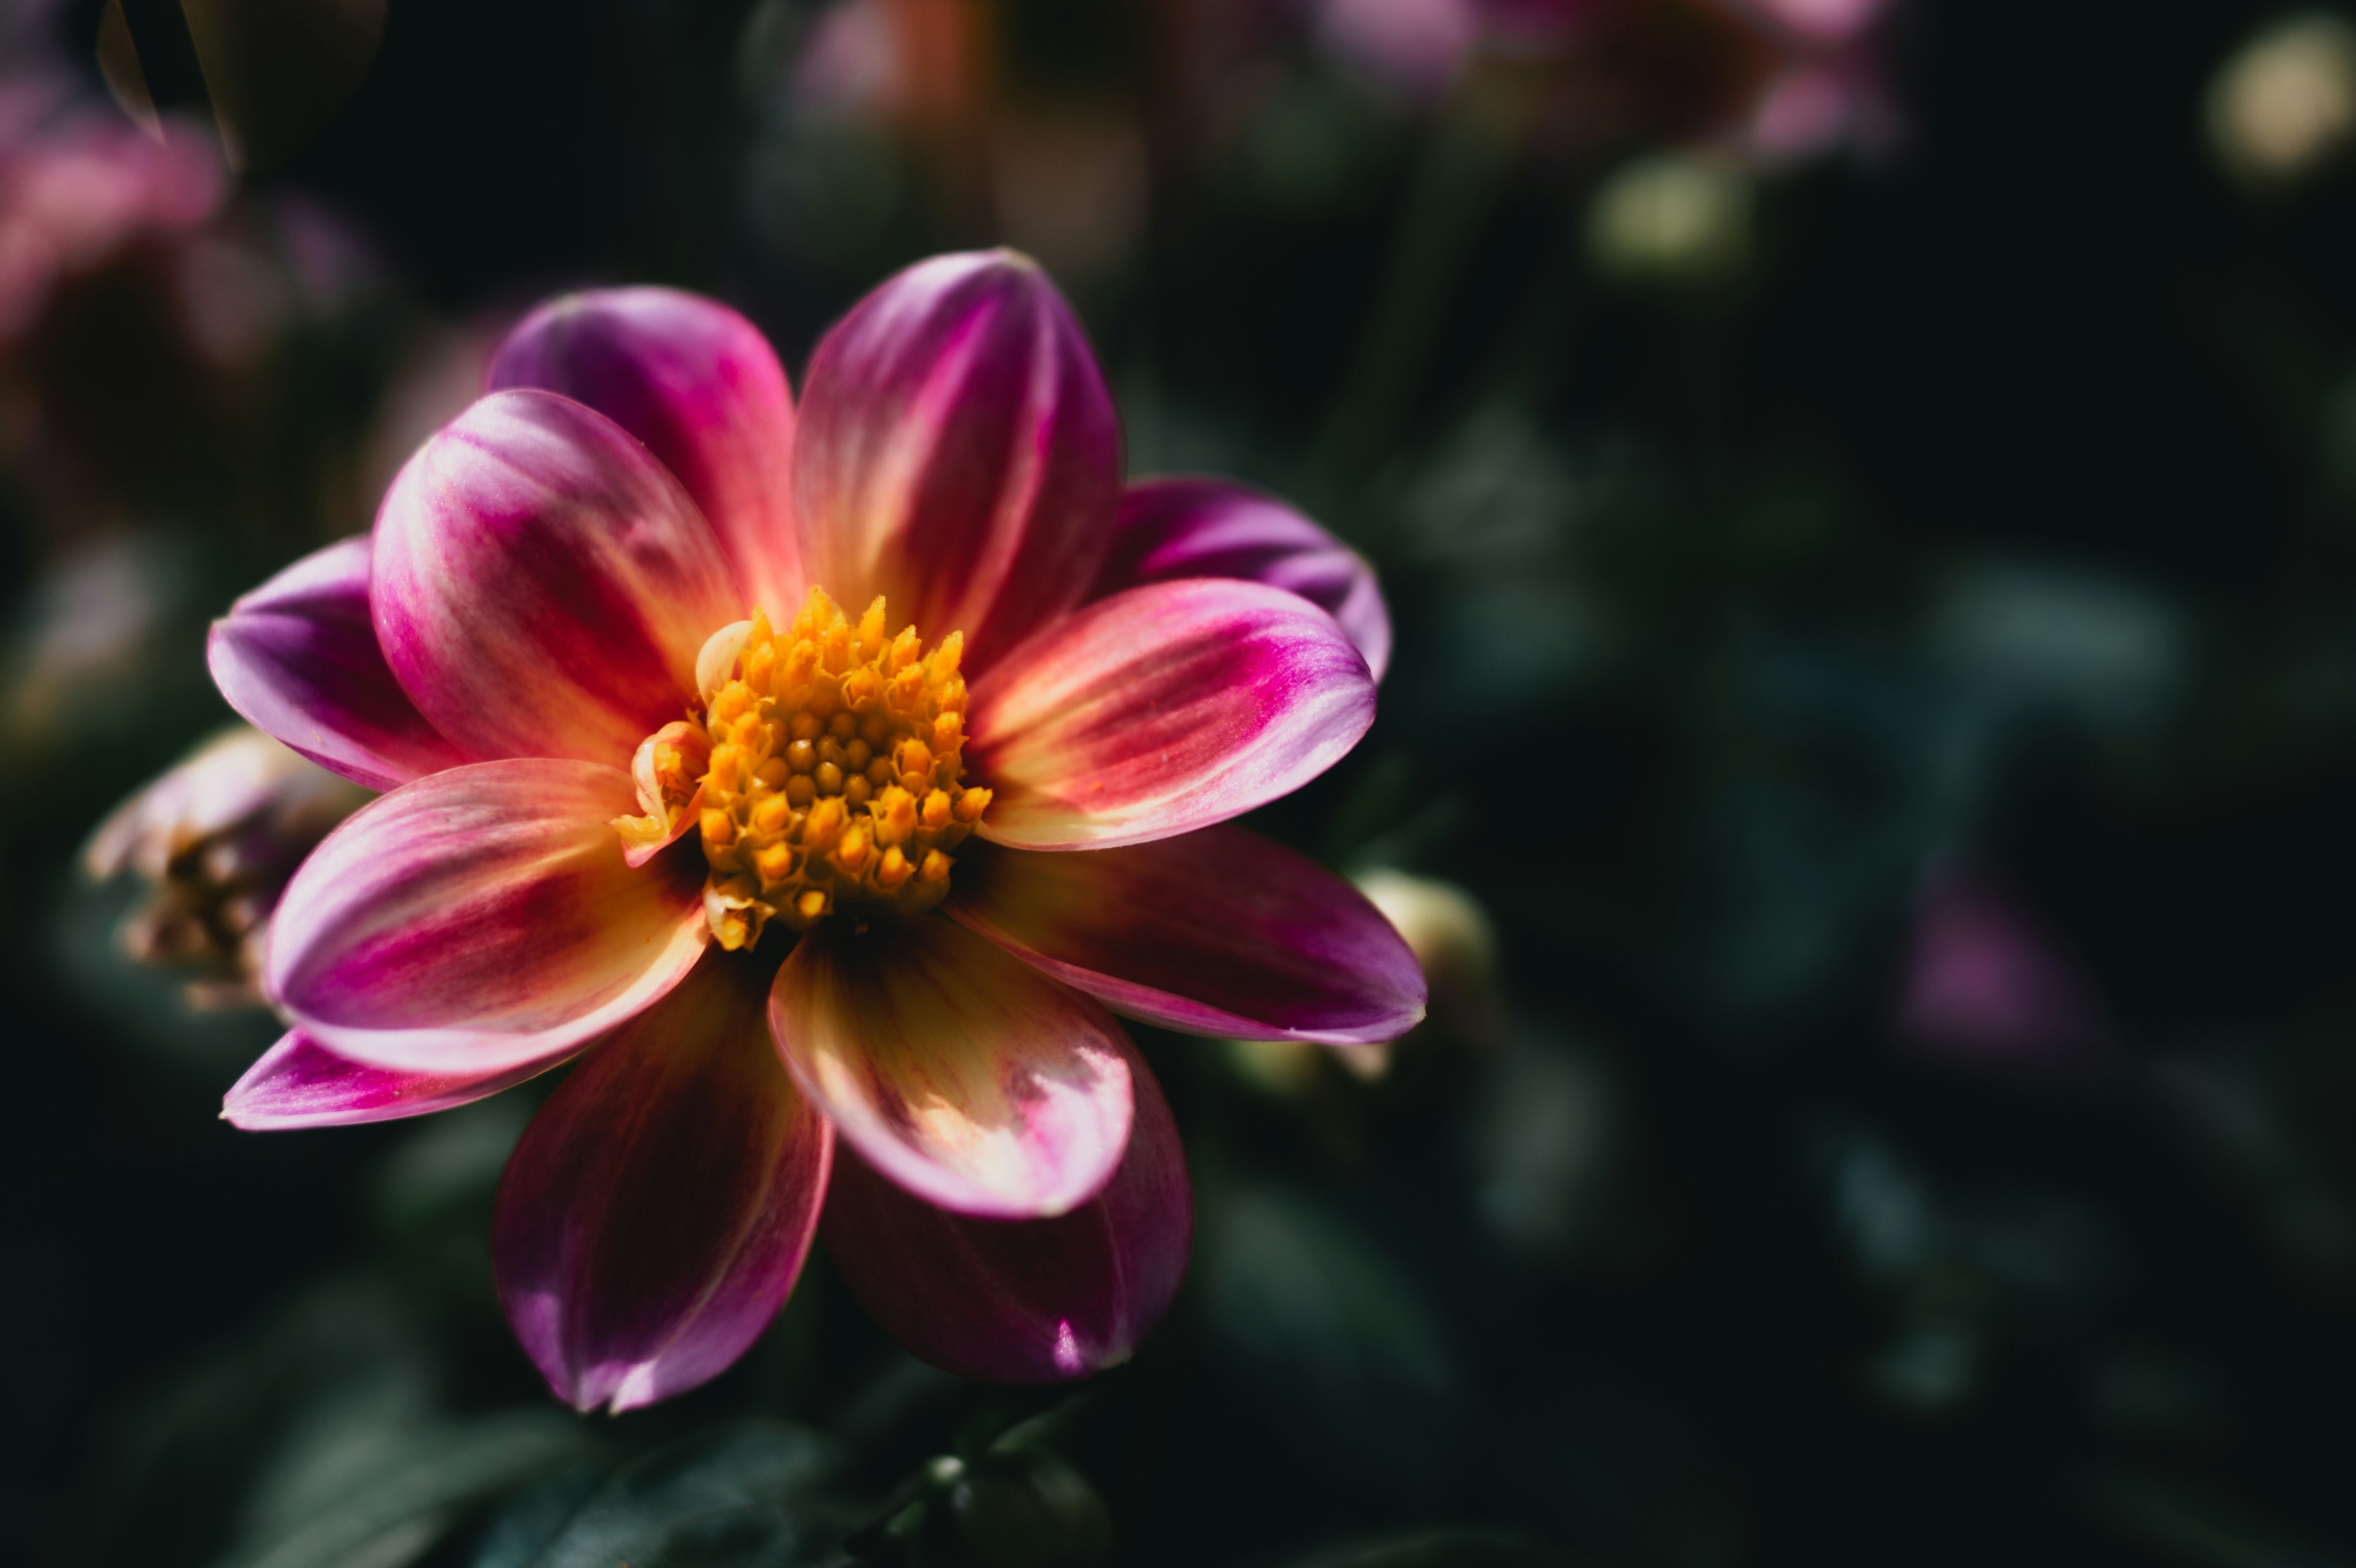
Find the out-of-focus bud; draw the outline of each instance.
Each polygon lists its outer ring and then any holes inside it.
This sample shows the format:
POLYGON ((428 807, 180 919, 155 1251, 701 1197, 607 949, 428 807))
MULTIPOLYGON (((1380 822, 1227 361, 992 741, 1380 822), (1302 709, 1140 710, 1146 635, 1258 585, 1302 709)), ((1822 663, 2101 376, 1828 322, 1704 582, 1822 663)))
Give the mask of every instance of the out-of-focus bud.
MULTIPOLYGON (((1501 1034, 1504 1019, 1498 987, 1496 937, 1486 913, 1464 889, 1444 880, 1415 876, 1389 868, 1376 868, 1355 877, 1356 886, 1399 931, 1423 970, 1429 988, 1426 1022, 1406 1038, 1412 1040, 1429 1036, 1479 1048, 1493 1046, 1501 1034)), ((1355 1062, 1355 1052, 1344 1051, 1344 1061, 1355 1062)))
POLYGON ((98 827, 84 848, 84 870, 96 880, 135 872, 153 891, 124 923, 119 935, 126 954, 140 963, 190 969, 189 1002, 201 1008, 260 1004, 257 978, 266 923, 289 877, 312 848, 370 796, 259 731, 241 724, 217 735, 117 807, 98 827))
POLYGON ((945 1495, 928 1515, 922 1560, 926 1564, 976 1564, 982 1568, 1081 1568, 1103 1561, 1111 1545, 1111 1525, 1107 1507, 1083 1475, 1057 1455, 1043 1448, 991 1453, 950 1473, 951 1459, 940 1467, 948 1478, 945 1495))
POLYGON ((1387 1074, 1396 1049, 1430 1040, 1483 1050, 1494 1045, 1503 1032, 1504 1018, 1497 982, 1496 941, 1489 918, 1469 893, 1453 884, 1383 867, 1364 871, 1354 879, 1358 888, 1398 929, 1423 970, 1429 989, 1426 1021, 1398 1041, 1329 1047, 1288 1040, 1230 1040, 1228 1061, 1249 1083, 1279 1098, 1296 1098, 1310 1093, 1329 1057, 1359 1079, 1373 1081, 1387 1074))
POLYGON ((2307 181, 2337 159, 2356 137, 2356 27, 2330 12, 2308 12, 2279 19, 2251 37, 2220 66, 2208 89, 2205 109, 2206 128, 2212 155, 2229 176, 2253 194, 2277 194, 2307 181))
POLYGON ((1605 277, 1621 283, 1688 288, 1723 284, 1741 275, 1752 256, 1754 192, 1751 176, 1725 158, 1687 152, 1665 152, 1633 159, 1614 170, 1595 190, 1587 214, 1587 248, 1593 265, 1605 277))

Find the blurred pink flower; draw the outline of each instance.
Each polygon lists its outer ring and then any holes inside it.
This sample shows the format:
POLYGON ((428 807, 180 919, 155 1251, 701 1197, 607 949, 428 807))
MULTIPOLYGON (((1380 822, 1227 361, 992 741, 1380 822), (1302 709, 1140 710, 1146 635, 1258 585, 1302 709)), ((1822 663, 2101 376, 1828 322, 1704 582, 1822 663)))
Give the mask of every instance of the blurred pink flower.
POLYGON ((714 302, 659 289, 561 298, 519 325, 491 365, 488 393, 425 444, 391 485, 372 535, 319 551, 241 600, 213 634, 215 679, 241 714, 326 766, 389 794, 351 818, 294 875, 273 923, 263 981, 294 1029, 230 1092, 224 1115, 249 1128, 380 1120, 475 1100, 586 1052, 525 1134, 502 1183, 493 1237, 502 1303, 551 1389, 577 1407, 639 1405, 705 1381, 742 1355, 788 1295, 821 1211, 837 1266, 884 1325, 918 1353, 965 1374, 1016 1382, 1078 1376, 1125 1358, 1175 1291, 1192 1224, 1183 1154, 1153 1078, 1108 1008, 1185 1031, 1345 1042, 1395 1038, 1422 1015, 1424 981, 1399 935, 1354 888, 1291 852, 1224 823, 1321 773, 1370 723, 1387 620, 1366 564, 1281 504, 1213 480, 1121 485, 1117 417, 1095 360, 1062 298, 1033 262, 1001 252, 936 258, 887 281, 820 343, 798 414, 773 351, 751 325, 714 302))
POLYGON ((2094 988, 2062 951, 1992 880, 1966 866, 1950 865, 1927 879, 1918 902, 1896 1013, 1897 1032, 1914 1052, 1987 1071, 2038 1077, 2071 1077, 2099 1064, 2111 1050, 2111 1032, 2094 988))
POLYGON ((1897 0, 1318 0, 1313 26, 1321 46, 1335 58, 1419 101, 1435 98, 1479 58, 1552 59, 1559 74, 1552 119, 1574 128, 1570 139, 1584 148, 1633 136, 1731 142, 1736 149, 1770 165, 1796 162, 1846 145, 1879 148, 1894 134, 1895 116, 1880 77, 1877 37, 1897 0))
POLYGON ((35 323, 59 281, 93 270, 138 240, 192 229, 212 216, 226 192, 225 173, 210 139, 200 129, 168 120, 152 135, 99 101, 76 96, 50 80, 18 78, 0 83, 0 344, 16 337, 35 323))

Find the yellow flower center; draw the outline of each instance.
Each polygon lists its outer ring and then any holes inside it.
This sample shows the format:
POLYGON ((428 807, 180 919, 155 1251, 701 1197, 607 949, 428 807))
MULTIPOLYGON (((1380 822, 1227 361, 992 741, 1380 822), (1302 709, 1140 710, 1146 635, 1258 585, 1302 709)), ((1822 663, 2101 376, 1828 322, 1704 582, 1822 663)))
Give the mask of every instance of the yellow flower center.
POLYGON ((981 819, 991 792, 963 785, 965 683, 958 670, 963 637, 954 631, 928 654, 914 625, 887 637, 885 601, 878 596, 854 625, 822 589, 813 588, 789 627, 774 631, 762 613, 714 635, 698 662, 703 712, 665 726, 641 746, 635 769, 647 816, 620 818, 614 824, 632 848, 664 843, 684 811, 693 810, 709 869, 704 902, 714 937, 729 950, 753 946, 771 919, 800 932, 846 905, 907 914, 933 907, 947 894, 954 849, 981 819))

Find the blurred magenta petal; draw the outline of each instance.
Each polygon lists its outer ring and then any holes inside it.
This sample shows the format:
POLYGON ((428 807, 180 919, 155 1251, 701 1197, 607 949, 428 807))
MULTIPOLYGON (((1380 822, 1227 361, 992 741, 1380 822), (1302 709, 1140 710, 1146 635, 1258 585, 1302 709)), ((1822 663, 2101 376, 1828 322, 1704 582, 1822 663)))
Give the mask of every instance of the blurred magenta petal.
POLYGON ((1031 630, 1080 602, 1109 545, 1121 464, 1116 411, 1088 346, 1053 283, 1029 260, 999 251, 937 257, 905 271, 870 293, 819 345, 809 370, 795 454, 795 497, 805 571, 854 613, 878 592, 888 596, 894 624, 916 624, 928 639, 963 631, 968 671, 979 672, 1031 630))
POLYGON ((633 870, 610 820, 636 809, 635 785, 620 768, 533 758, 475 764, 422 778, 369 804, 321 843, 291 880, 273 919, 264 967, 264 989, 305 1034, 340 1054, 383 1066, 444 1074, 491 1073, 545 1059, 616 1025, 660 997, 693 965, 706 940, 700 856, 671 855, 633 870))
POLYGON ((481 399, 427 443, 400 473, 381 507, 375 535, 371 599, 377 635, 398 680, 437 728, 482 757, 569 757, 625 766, 644 737, 695 700, 695 657, 711 633, 744 613, 726 557, 691 497, 627 432, 586 406, 542 390, 507 390, 481 399))
POLYGON ((1320 44, 1343 62, 1418 99, 1435 98, 1454 74, 1461 59, 1475 39, 1480 19, 1475 0, 1319 0, 1314 15, 1320 44))
POLYGON ((2101 1003, 2074 964, 1990 878, 1967 867, 1950 866, 1932 874, 1920 897, 1897 1009, 1897 1030, 1914 1052, 1984 1070, 2038 1077, 2071 1077, 2098 1064, 2111 1051, 2111 1032, 2101 1003))
POLYGON ((947 907, 953 917, 1061 982, 1095 996, 1118 1011, 1170 1028, 1211 1036, 1352 1044, 1395 1039, 1424 1017, 1425 982, 1414 955, 1384 915, 1352 885, 1305 857, 1238 827, 1220 827, 1141 845, 1083 854, 980 849, 963 858, 947 907))
POLYGON ((691 496, 737 568, 743 611, 757 606, 776 619, 789 618, 801 601, 802 584, 791 505, 791 460, 795 415, 787 379, 766 339, 747 319, 716 301, 672 289, 648 286, 584 292, 552 300, 526 317, 501 347, 486 377, 488 389, 538 388, 563 394, 602 412, 644 443, 691 496))
POLYGON ((1012 1221, 950 1214, 908 1194, 846 1149, 838 1160, 823 1221, 828 1253, 855 1296, 884 1329, 916 1356, 961 1376, 1004 1383, 1043 1383, 1086 1375, 1125 1361, 1165 1311, 1184 1275, 1194 1216, 1183 1148, 1165 1100, 1148 1068, 1130 1051, 1136 1117, 1119 1168, 1100 1193, 1073 1212, 1051 1219, 1012 1221))
POLYGON ((828 1179, 833 1136, 779 1066, 766 1023, 768 971, 747 958, 714 953, 668 996, 596 1046, 548 1100, 514 1151, 499 1189, 492 1238, 499 1297, 519 1339, 556 1394, 581 1410, 640 1406, 701 1384, 734 1363, 766 1328, 790 1292, 806 1255, 828 1179))
POLYGON ((428 721, 397 682, 380 647, 369 613, 370 540, 362 535, 325 548, 293 564, 239 600, 212 628, 208 649, 211 674, 227 702, 250 722, 323 766, 369 788, 381 790, 474 759, 428 721))
POLYGON ((1202 577, 1262 581, 1305 597, 1335 617, 1379 683, 1387 668, 1393 639, 1388 614, 1371 564, 1321 527, 1280 501, 1228 480, 1174 476, 1133 483, 1122 497, 1117 538, 1091 596, 1101 597, 1144 583, 1202 577))
POLYGON ((1228 819, 1299 788, 1343 756, 1373 722, 1376 692, 1365 663, 1331 616, 1292 593, 1255 582, 1194 580, 1145 585, 1095 603, 1026 642, 974 684, 969 707, 968 763, 997 794, 980 832, 1002 845, 1040 849, 1102 848, 1168 837, 1228 819))
POLYGON ((864 935, 831 923, 806 933, 778 973, 771 1002, 770 1025, 789 1071, 851 1146, 889 1178, 927 1201, 968 1214, 1027 1218, 1065 1213, 1096 1195, 1119 1161, 1131 1122, 1131 1051, 1119 1026, 1096 1002, 1071 992, 944 918, 881 923, 864 935))
POLYGON ((1744 0, 1751 11, 1785 30, 1823 47, 1845 44, 1862 36, 1880 21, 1890 7, 1890 0, 1744 0))
POLYGON ((178 234, 204 222, 219 208, 228 186, 220 154, 204 130, 177 115, 158 122, 152 133, 66 87, 78 79, 69 65, 48 76, 0 83, 0 343, 9 343, 35 325, 59 283, 96 268, 145 236, 178 234))
POLYGON ((296 1029, 289 1031, 243 1074, 224 1097, 222 1118, 243 1130, 264 1131, 358 1124, 409 1117, 463 1105, 504 1090, 555 1065, 568 1051, 483 1074, 434 1074, 383 1068, 343 1058, 296 1029))

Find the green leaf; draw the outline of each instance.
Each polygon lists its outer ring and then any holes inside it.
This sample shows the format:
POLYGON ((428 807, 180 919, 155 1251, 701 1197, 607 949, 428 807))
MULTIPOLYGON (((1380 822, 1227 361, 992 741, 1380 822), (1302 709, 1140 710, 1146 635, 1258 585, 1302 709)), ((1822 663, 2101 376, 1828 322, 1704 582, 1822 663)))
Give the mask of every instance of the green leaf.
POLYGON ((840 1465, 834 1445, 806 1429, 781 1423, 755 1422, 706 1430, 631 1462, 591 1493, 535 1556, 514 1556, 511 1544, 527 1528, 519 1523, 500 1541, 511 1520, 504 1518, 486 1540, 471 1568, 782 1568, 811 1562, 831 1550, 844 1521, 819 1489, 840 1465))
POLYGON ((354 1466, 329 1502, 299 1520, 224 1559, 220 1568, 399 1568, 423 1555, 469 1507, 586 1454, 590 1442, 579 1424, 552 1412, 527 1411, 421 1428, 391 1435, 367 1463, 354 1466))

